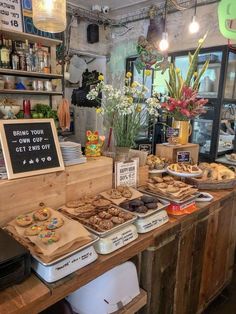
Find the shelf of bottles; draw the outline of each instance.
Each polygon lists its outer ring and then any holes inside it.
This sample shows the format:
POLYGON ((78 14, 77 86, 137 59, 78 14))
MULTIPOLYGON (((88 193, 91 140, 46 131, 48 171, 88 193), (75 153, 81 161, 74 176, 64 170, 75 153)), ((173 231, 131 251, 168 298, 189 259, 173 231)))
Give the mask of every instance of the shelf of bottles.
POLYGON ((61 95, 62 91, 57 91, 53 87, 59 84, 52 84, 51 80, 63 79, 63 75, 56 72, 56 46, 62 43, 60 40, 50 39, 29 34, 9 31, 5 30, 1 30, 0 41, 0 93, 23 94, 33 94, 61 95), (19 77, 16 83, 9 79, 9 76, 14 77, 14 76, 19 77), (20 77, 29 78, 29 82, 25 85, 25 80, 20 78, 20 77), (43 89, 37 86, 41 84, 44 86, 43 89), (37 81, 37 78, 42 79, 41 81, 37 81), (11 82, 9 85, 8 80, 11 82))

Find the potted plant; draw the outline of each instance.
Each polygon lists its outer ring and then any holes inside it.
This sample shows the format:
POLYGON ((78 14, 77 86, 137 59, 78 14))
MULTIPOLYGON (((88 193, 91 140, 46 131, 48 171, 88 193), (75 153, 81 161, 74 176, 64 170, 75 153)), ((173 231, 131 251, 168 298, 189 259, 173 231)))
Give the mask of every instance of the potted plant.
POLYGON ((199 40, 198 46, 193 55, 189 52, 189 66, 185 80, 181 75, 180 69, 176 68, 174 64, 170 64, 169 73, 169 82, 166 82, 169 94, 168 100, 162 104, 162 108, 166 108, 167 114, 173 118, 173 127, 179 129, 179 144, 187 144, 190 133, 191 135, 190 120, 193 118, 205 112, 204 105, 209 101, 206 99, 200 99, 197 97, 200 83, 200 79, 207 69, 209 64, 209 59, 205 62, 200 72, 197 72, 198 60, 199 53, 202 46, 205 40, 206 36, 205 34, 204 38, 199 40))
MULTIPOLYGON (((104 118, 104 123, 110 130, 109 135, 108 148, 110 144, 111 133, 113 132, 117 149, 117 150, 126 151, 130 149, 134 145, 135 139, 139 131, 142 121, 146 118, 147 112, 150 118, 154 120, 158 115, 158 110, 160 107, 159 99, 151 97, 146 99, 146 95, 148 91, 145 85, 145 80, 143 85, 137 82, 131 82, 132 72, 127 72, 125 78, 124 83, 124 87, 120 89, 115 88, 111 85, 104 83, 104 79, 102 75, 98 76, 100 81, 88 94, 87 97, 90 100, 96 100, 101 103, 101 107, 97 108, 97 112, 103 114, 104 118), (102 92, 102 100, 97 96, 102 92)), ((151 74, 151 70, 145 70, 145 78, 151 74)))

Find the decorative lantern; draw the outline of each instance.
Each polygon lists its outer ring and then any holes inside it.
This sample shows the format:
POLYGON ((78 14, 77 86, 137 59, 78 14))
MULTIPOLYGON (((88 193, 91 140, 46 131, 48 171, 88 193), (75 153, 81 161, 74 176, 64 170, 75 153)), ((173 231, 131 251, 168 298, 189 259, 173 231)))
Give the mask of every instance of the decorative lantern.
POLYGON ((66 26, 66 0, 33 0, 32 2, 33 14, 33 22, 36 28, 37 28, 42 31, 48 32, 55 33, 63 32, 65 30, 66 26))

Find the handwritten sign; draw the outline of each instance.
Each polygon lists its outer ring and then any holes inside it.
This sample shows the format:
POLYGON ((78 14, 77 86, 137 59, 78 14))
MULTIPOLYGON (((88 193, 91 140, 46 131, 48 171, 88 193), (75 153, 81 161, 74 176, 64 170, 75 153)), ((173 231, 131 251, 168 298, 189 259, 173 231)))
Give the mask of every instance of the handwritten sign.
POLYGON ((21 0, 4 0, 0 1, 0 26, 4 28, 4 29, 8 29, 17 31, 21 32, 23 31, 22 22, 22 21, 21 0))
POLYGON ((11 179, 23 177, 64 170, 64 166, 55 126, 53 119, 36 119, 32 120, 6 120, 0 122, 0 135, 3 153, 9 179, 11 179))
POLYGON ((188 151, 181 151, 177 152, 177 162, 180 163, 180 162, 185 163, 189 163, 190 161, 190 152, 188 151))
POLYGON ((135 160, 128 162, 116 162, 115 167, 115 186, 121 186, 119 185, 125 186, 136 187, 137 183, 138 175, 138 159, 135 159, 135 160))

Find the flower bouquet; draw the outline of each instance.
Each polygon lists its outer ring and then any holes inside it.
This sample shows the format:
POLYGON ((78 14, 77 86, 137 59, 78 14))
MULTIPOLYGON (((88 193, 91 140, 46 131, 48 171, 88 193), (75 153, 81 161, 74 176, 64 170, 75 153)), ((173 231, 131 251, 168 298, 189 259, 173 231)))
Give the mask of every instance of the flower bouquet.
MULTIPOLYGON (((99 76, 100 81, 97 86, 90 91, 86 97, 90 100, 96 100, 101 103, 102 107, 97 108, 97 112, 103 114, 104 118, 104 125, 110 129, 108 143, 108 149, 110 145, 111 134, 114 133, 115 143, 117 147, 126 147, 130 148, 134 145, 135 139, 139 131, 141 126, 146 120, 153 119, 158 116, 158 109, 160 108, 160 104, 157 98, 145 98, 148 90, 145 86, 137 82, 131 82, 132 75, 129 71, 126 75, 123 88, 119 89, 115 88, 111 85, 104 83, 103 76, 99 76), (102 92, 102 100, 97 97, 102 92)), ((145 70, 145 77, 151 75, 151 70, 145 70)))
POLYGON ((204 38, 199 40, 198 46, 193 55, 189 52, 189 67, 187 72, 186 79, 181 76, 180 69, 176 68, 174 64, 170 64, 169 73, 169 82, 166 82, 169 94, 167 101, 162 104, 162 108, 166 110, 168 115, 173 118, 173 127, 180 130, 179 138, 181 144, 185 144, 188 142, 188 138, 191 133, 189 129, 189 120, 205 112, 204 105, 209 101, 206 99, 200 99, 197 97, 200 83, 200 79, 207 69, 209 64, 209 59, 205 62, 200 72, 197 72, 198 68, 198 58, 200 50, 205 40, 206 36, 205 34, 204 38))

